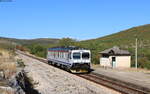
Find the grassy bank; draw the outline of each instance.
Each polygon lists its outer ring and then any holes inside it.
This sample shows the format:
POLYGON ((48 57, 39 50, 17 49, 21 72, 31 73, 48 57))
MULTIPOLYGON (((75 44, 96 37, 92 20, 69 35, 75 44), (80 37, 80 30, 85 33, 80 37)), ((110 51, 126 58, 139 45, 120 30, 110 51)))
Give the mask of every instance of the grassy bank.
POLYGON ((16 74, 16 64, 14 56, 14 53, 10 52, 5 49, 0 49, 0 71, 2 72, 1 76, 2 74, 4 78, 7 79, 11 77, 15 72, 16 74))

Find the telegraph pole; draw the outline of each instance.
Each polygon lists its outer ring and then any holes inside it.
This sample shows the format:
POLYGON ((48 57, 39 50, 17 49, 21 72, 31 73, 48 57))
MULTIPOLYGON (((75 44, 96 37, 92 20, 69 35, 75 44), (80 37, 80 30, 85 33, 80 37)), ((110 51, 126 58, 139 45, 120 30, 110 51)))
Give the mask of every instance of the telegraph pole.
POLYGON ((137 70, 137 41, 138 39, 136 37, 135 48, 135 67, 137 70))

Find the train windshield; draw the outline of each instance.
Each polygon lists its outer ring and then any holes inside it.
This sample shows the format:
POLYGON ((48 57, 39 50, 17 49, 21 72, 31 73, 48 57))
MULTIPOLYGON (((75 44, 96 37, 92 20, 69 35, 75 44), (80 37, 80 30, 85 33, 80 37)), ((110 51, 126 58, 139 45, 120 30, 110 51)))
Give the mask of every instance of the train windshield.
POLYGON ((84 52, 83 54, 82 52, 82 59, 89 59, 89 53, 88 52, 84 52))
POLYGON ((80 53, 76 52, 74 53, 73 54, 73 59, 80 59, 81 58, 80 53))

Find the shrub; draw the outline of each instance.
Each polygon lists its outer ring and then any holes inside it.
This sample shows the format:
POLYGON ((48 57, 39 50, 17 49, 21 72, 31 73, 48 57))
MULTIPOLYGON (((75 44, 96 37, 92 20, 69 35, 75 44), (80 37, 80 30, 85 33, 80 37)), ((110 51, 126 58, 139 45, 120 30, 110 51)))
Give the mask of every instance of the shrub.
POLYGON ((23 59, 18 59, 17 61, 18 67, 25 67, 25 65, 23 61, 21 60, 23 59))

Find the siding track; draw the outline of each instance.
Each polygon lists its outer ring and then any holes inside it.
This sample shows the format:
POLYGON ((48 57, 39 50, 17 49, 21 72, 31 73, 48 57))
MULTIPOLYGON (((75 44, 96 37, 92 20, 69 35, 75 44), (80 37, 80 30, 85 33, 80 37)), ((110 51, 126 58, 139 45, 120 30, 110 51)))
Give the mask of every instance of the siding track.
POLYGON ((149 93, 146 91, 139 89, 135 88, 137 87, 132 87, 129 85, 125 84, 122 82, 118 82, 116 81, 103 76, 98 75, 100 74, 93 73, 89 73, 91 74, 79 74, 78 76, 88 80, 96 83, 107 87, 115 90, 118 91, 123 94, 150 94, 150 93, 149 93))

